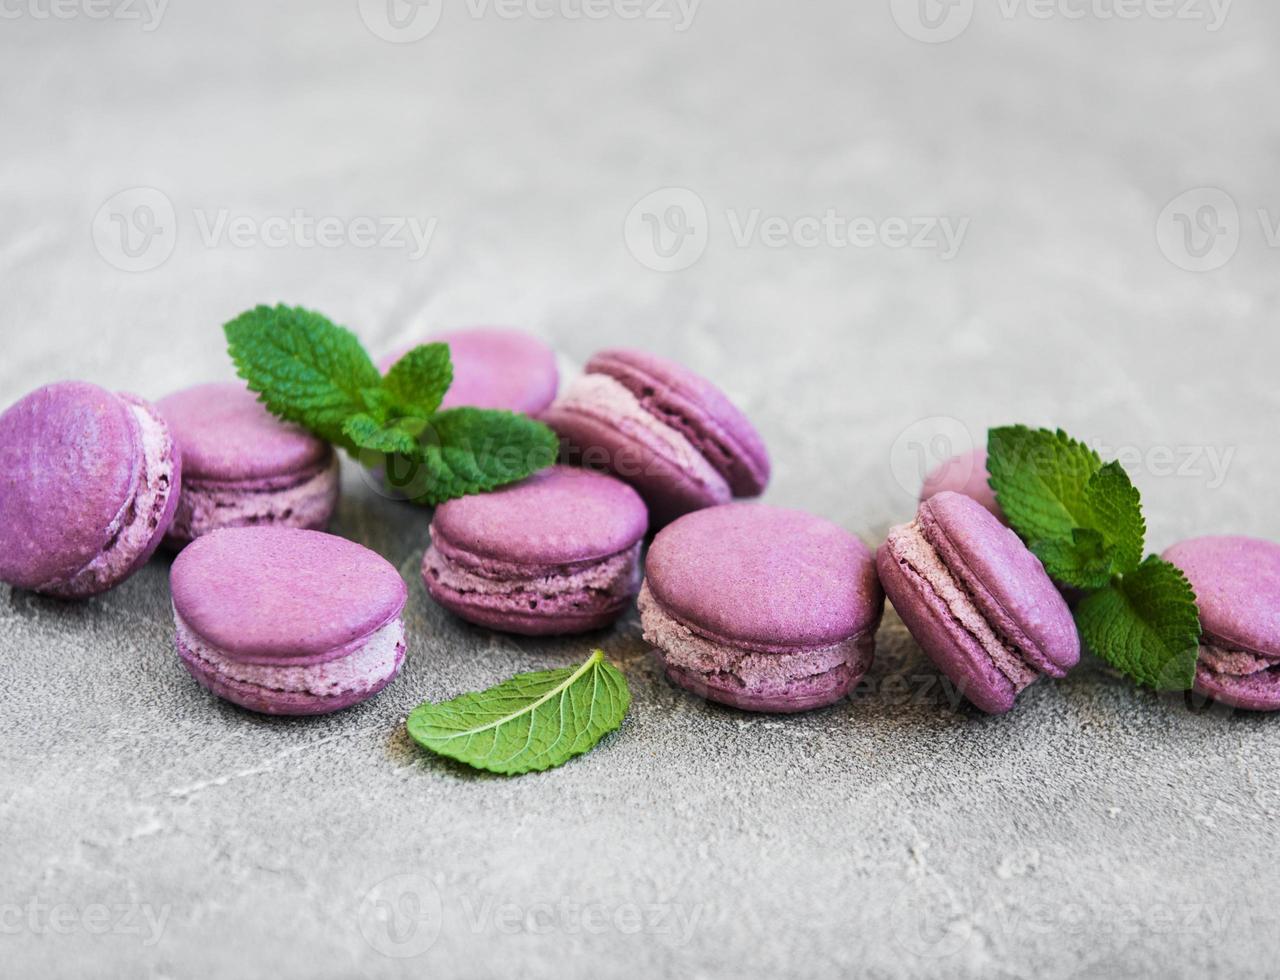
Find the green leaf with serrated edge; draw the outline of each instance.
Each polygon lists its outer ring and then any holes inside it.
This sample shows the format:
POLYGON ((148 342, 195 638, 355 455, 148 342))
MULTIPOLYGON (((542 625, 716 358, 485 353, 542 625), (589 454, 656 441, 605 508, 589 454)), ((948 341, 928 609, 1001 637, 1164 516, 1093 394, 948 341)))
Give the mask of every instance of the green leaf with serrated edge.
POLYGON ((1087 595, 1077 604, 1074 615, 1082 639, 1088 648, 1133 680, 1160 690, 1187 690, 1193 685, 1198 648, 1200 627, 1194 592, 1183 573, 1173 565, 1152 554, 1133 571, 1100 590, 1087 595))
POLYGON ((1141 562, 1145 544, 1145 523, 1142 513, 1139 493, 1120 464, 1114 461, 1106 464, 1092 474, 1085 488, 1085 499, 1089 509, 1086 526, 1101 533, 1113 566, 1112 574, 1126 574, 1137 568, 1141 562))
POLYGON ((440 704, 424 703, 412 711, 407 720, 408 734, 422 747, 476 768, 509 775, 551 769, 593 748, 605 734, 620 727, 631 700, 625 677, 604 659, 603 651, 596 649, 583 665, 518 675, 485 691, 465 694, 440 704))
POLYGON ((1113 555, 1100 532, 1092 529, 1075 528, 1069 540, 1034 541, 1028 546, 1043 564, 1047 573, 1058 583, 1082 589, 1094 589, 1106 586, 1113 576, 1113 555))
POLYGON ((448 344, 432 343, 415 347, 400 358, 389 370, 383 380, 383 387, 399 414, 427 419, 437 411, 453 379, 453 371, 448 344))
POLYGON ((1086 487, 1090 478, 1103 464, 1093 450, 1069 437, 1061 430, 1032 429, 1018 425, 990 429, 988 436, 988 472, 999 503, 1014 530, 1026 541, 1070 541, 1074 528, 1090 526, 1091 507, 1086 497, 1086 487))
POLYGON ((422 469, 396 485, 416 499, 433 505, 469 494, 487 491, 519 480, 552 464, 558 453, 558 436, 544 424, 519 414, 504 411, 459 407, 438 412, 419 436, 411 458, 422 469))
POLYGON ((354 334, 317 313, 297 307, 261 305, 239 316, 224 326, 229 352, 241 377, 275 415, 287 421, 300 424, 330 442, 351 448, 342 428, 348 416, 367 410, 364 391, 381 386, 380 374, 354 334))
POLYGON ((390 454, 395 453, 412 453, 418 444, 415 435, 394 423, 382 423, 369 414, 359 413, 348 418, 343 425, 343 432, 356 447, 376 453, 390 454))

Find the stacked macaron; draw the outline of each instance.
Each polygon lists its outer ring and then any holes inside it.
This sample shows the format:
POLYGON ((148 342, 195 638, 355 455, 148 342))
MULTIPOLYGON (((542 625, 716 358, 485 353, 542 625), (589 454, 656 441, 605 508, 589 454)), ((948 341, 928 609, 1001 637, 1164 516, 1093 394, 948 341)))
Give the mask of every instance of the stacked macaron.
POLYGON ((884 600, 870 552, 861 541, 838 526, 807 513, 757 504, 739 503, 697 511, 674 521, 656 536, 647 557, 639 605, 645 640, 653 645, 668 677, 676 684, 713 701, 752 711, 795 712, 833 704, 846 696, 869 668, 884 600))
POLYGON ((132 395, 112 393, 92 384, 72 381, 48 385, 24 397, 0 416, 0 582, 63 598, 82 598, 100 593, 122 582, 147 560, 168 530, 180 493, 182 457, 166 424, 153 405, 132 395))
POLYGON ((184 484, 166 541, 177 547, 218 528, 263 524, 318 529, 326 527, 334 509, 339 491, 339 462, 331 446, 305 430, 278 421, 241 383, 215 383, 196 386, 172 394, 156 403, 183 452, 184 484))
POLYGON ((183 664, 200 684, 226 700, 260 713, 292 715, 322 714, 338 710, 370 698, 394 679, 405 657, 405 636, 402 615, 408 591, 397 569, 380 556, 359 544, 321 532, 285 527, 246 527, 215 530, 186 547, 172 565, 171 579, 177 650, 183 664))
POLYGON ((711 382, 671 361, 639 351, 609 350, 598 353, 586 364, 585 371, 547 411, 543 418, 563 439, 565 457, 573 463, 610 472, 634 486, 647 503, 655 528, 691 511, 761 494, 770 476, 770 461, 761 437, 743 413, 711 382))
POLYGON ((577 633, 606 626, 627 610, 638 588, 640 546, 648 523, 643 500, 630 486, 606 474, 555 465, 513 485, 488 493, 449 501, 437 508, 430 526, 430 543, 423 558, 422 573, 427 592, 442 606, 472 623, 510 632, 534 635, 577 633))
POLYGON ((1202 629, 1194 690, 1222 703, 1246 709, 1264 711, 1280 710, 1280 544, 1242 536, 1207 536, 1184 541, 1164 551, 1164 558, 1184 571, 1196 595, 1202 629))

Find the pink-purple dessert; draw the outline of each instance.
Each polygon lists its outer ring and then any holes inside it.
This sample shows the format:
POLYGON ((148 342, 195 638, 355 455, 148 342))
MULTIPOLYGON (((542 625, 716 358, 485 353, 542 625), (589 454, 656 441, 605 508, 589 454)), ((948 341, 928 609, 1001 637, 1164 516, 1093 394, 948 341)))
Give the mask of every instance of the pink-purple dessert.
POLYGON ((755 712, 796 712, 833 704, 846 696, 870 666, 884 600, 870 552, 860 540, 835 524, 803 512, 749 502, 698 510, 673 522, 655 537, 645 561, 645 580, 639 598, 642 629, 672 682, 710 700, 755 712))
POLYGON ((177 652, 196 681, 222 698, 254 711, 279 715, 314 715, 344 709, 376 694, 396 677, 406 653, 402 615, 408 591, 396 569, 378 554, 354 542, 321 532, 294 528, 262 526, 218 529, 193 541, 175 560, 171 573, 177 652))
POLYGON ((165 542, 175 548, 218 528, 257 525, 273 525, 318 529, 327 527, 339 494, 339 462, 330 445, 300 427, 278 421, 242 383, 209 383, 176 392, 156 403, 182 451, 184 470, 182 492, 165 542))
MULTIPOLYGON (((559 374, 554 353, 538 338, 521 330, 498 327, 473 327, 440 332, 424 338, 422 343, 444 342, 449 345, 454 379, 440 408, 469 407, 506 410, 537 416, 552 403, 558 390, 559 374)), ((381 360, 379 366, 384 372, 410 349, 404 346, 381 360)))
POLYGON ((1019 693, 1042 675, 1061 677, 1079 661, 1079 639, 1069 608, 1038 560, 1019 538, 973 498, 946 490, 921 503, 915 521, 892 529, 876 555, 879 575, 888 598, 914 638, 939 669, 951 679, 960 693, 983 711, 1000 714, 1011 709, 1019 693))
POLYGON ((610 472, 634 486, 646 500, 655 528, 691 511, 762 493, 770 476, 770 462, 763 441, 746 416, 712 383, 678 364, 639 350, 608 350, 597 353, 542 418, 562 437, 565 461, 610 472))
POLYGON ((1164 551, 1163 557, 1184 571, 1196 595, 1202 630, 1194 690, 1230 706, 1259 711, 1280 711, 1280 543, 1242 536, 1209 536, 1186 540, 1164 551))
POLYGON ((555 466, 499 490, 448 501, 436 509, 430 528, 431 542, 424 556, 421 573, 428 593, 442 606, 469 622, 499 630, 530 635, 567 634, 602 628, 613 622, 631 604, 639 585, 639 555, 648 520, 645 505, 634 489, 608 475, 565 466, 555 466))
POLYGON ((921 503, 944 491, 957 492, 973 498, 1003 523, 1007 522, 989 482, 987 463, 988 454, 985 446, 947 459, 926 476, 920 495, 921 503))
POLYGON ((169 527, 180 490, 181 456, 164 421, 151 404, 130 394, 116 394, 89 383, 71 381, 48 385, 24 397, 0 416, 0 580, 14 586, 64 598, 82 598, 106 591, 128 577, 150 557, 169 527))

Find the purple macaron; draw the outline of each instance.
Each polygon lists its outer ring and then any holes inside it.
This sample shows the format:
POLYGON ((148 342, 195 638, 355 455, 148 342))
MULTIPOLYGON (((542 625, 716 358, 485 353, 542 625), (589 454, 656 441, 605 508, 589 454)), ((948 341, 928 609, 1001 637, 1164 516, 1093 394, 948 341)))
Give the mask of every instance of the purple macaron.
MULTIPOLYGON (((559 386, 559 375, 555 355, 541 340, 524 331, 497 327, 475 327, 441 332, 425 338, 422 343, 444 342, 449 345, 454 379, 442 403, 442 408, 466 406, 480 408, 505 410, 533 415, 542 413, 554 400, 559 386)), ((383 359, 379 366, 384 372, 411 348, 403 347, 383 359)))
POLYGON ((710 700, 757 712, 796 712, 833 704, 843 698, 865 673, 873 660, 875 632, 884 606, 871 552, 860 540, 837 525, 804 512, 751 503, 738 503, 701 510, 677 519, 656 536, 648 552, 639 604, 644 638, 653 645, 670 681, 710 700))
POLYGON ((1080 642, 1069 608, 1036 557, 1012 531, 972 498, 946 490, 921 504, 914 522, 893 528, 876 555, 880 578, 888 598, 914 638, 941 671, 954 682, 959 692, 983 711, 1000 714, 1011 709, 1019 692, 1043 674, 1059 678, 1079 662, 1080 642))
POLYGON ((278 715, 312 715, 336 711, 370 698, 394 679, 404 659, 405 637, 402 616, 408 588, 394 567, 375 552, 343 538, 307 529, 263 526, 221 529, 200 537, 181 552, 172 566, 171 583, 178 655, 195 680, 218 696, 256 712, 278 715))
POLYGON ((1162 556, 1185 573, 1196 595, 1202 632, 1195 684, 1195 690, 1229 706, 1262 711, 1280 710, 1280 543, 1240 536, 1210 536, 1186 540, 1166 550, 1162 556))
POLYGON ((943 462, 926 476, 920 495, 921 502, 946 491, 957 492, 973 498, 1003 523, 1007 522, 989 482, 987 463, 988 454, 985 447, 980 447, 972 451, 955 456, 943 462))
POLYGON ((0 416, 0 580, 14 586, 64 598, 81 598, 100 593, 120 583, 150 557, 170 525, 180 490, 182 456, 155 406, 130 394, 116 394, 87 382, 53 383, 26 396, 0 416))
POLYGON ((450 500, 436 509, 430 528, 431 542, 423 558, 422 573, 427 592, 442 606, 469 622, 499 630, 530 635, 570 634, 601 628, 613 622, 629 606, 639 586, 639 554, 648 519, 643 501, 630 486, 605 474, 556 465, 497 491, 450 500))
POLYGON ((713 384, 681 366, 657 356, 634 350, 609 350, 598 353, 586 364, 585 373, 574 381, 543 417, 563 439, 565 460, 590 468, 607 470, 636 487, 647 502, 656 527, 691 511, 762 493, 769 478, 770 463, 763 441, 744 414, 713 384))
POLYGON ((176 392, 156 403, 182 451, 184 480, 175 515, 166 540, 176 547, 218 528, 263 524, 320 529, 327 527, 339 494, 339 463, 330 445, 303 429, 277 420, 242 383, 210 383, 176 392))

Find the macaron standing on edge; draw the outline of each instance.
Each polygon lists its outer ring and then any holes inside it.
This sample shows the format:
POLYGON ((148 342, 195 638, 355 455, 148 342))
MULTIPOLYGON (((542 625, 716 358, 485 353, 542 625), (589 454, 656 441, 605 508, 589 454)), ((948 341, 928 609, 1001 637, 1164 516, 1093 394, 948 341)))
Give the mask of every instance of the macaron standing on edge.
POLYGON ((333 512, 339 494, 339 461, 331 446, 306 430, 277 420, 241 382, 203 384, 171 394, 157 403, 183 453, 184 480, 175 515, 165 541, 177 547, 218 528, 252 525, 272 525, 325 529, 333 512))
POLYGON ((755 712, 796 712, 830 705, 842 699, 867 671, 873 659, 875 634, 884 605, 871 552, 859 539, 831 522, 807 513, 754 503, 736 503, 694 511, 671 523, 655 537, 648 552, 639 603, 643 632, 672 682, 710 700, 755 712))
POLYGON ((543 416, 562 438, 567 462, 611 472, 634 486, 645 500, 656 528, 692 511, 763 493, 770 474, 769 458, 762 439, 745 415, 712 383, 678 364, 648 353, 631 350, 605 350, 592 357, 580 375, 543 416))
POLYGON ((569 634, 602 628, 617 619, 629 606, 639 586, 640 547, 648 524, 646 506, 632 487, 608 475, 558 464, 499 490, 448 501, 436 509, 430 528, 431 542, 423 557, 422 574, 427 592, 444 607, 469 622, 494 629, 529 635, 569 634))
POLYGON ((312 715, 335 711, 368 699, 393 680, 403 662, 406 644, 402 617, 408 587, 393 566, 375 552, 349 540, 314 530, 264 526, 219 529, 196 539, 177 556, 170 572, 178 655, 199 684, 228 701, 257 712, 278 715, 312 715))
MULTIPOLYGON (((422 343, 443 342, 449 345, 454 379, 440 406, 445 409, 464 406, 512 411, 537 416, 553 402, 559 386, 559 373, 554 352, 538 338, 522 330, 499 327, 471 327, 440 332, 425 338, 422 343)), ((380 370, 386 371, 411 348, 403 347, 379 361, 380 370)))
POLYGON ((1206 536, 1183 541, 1166 550, 1162 557, 1184 571, 1196 595, 1202 630, 1194 690, 1229 706, 1258 711, 1280 711, 1280 543, 1242 536, 1206 536))
POLYGON ((988 714, 1010 711, 1019 693, 1043 674, 1060 678, 1079 662, 1080 642, 1069 608, 1038 560, 1019 538, 979 503, 965 495, 946 490, 921 503, 915 521, 893 528, 877 553, 878 574, 889 599, 910 632, 931 659, 967 699, 988 714))
POLYGON ((116 394, 87 382, 69 381, 47 385, 27 395, 0 415, 0 582, 63 598, 81 598, 100 593, 122 582, 151 556, 170 524, 180 492, 182 458, 166 424, 152 404, 130 394, 116 394))

